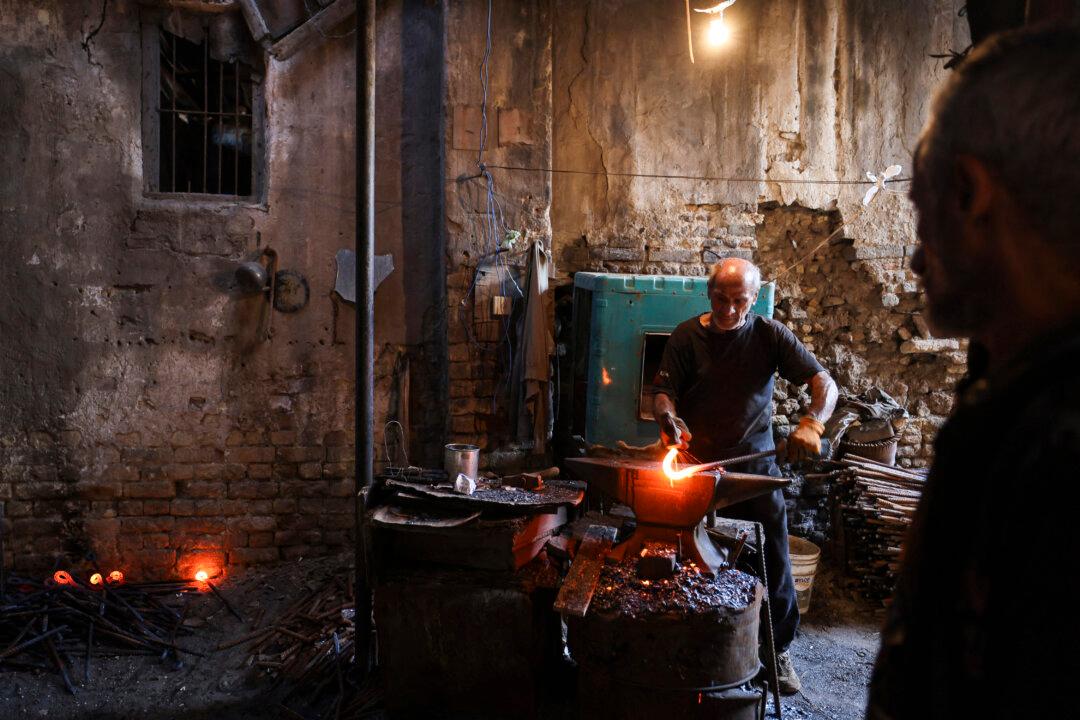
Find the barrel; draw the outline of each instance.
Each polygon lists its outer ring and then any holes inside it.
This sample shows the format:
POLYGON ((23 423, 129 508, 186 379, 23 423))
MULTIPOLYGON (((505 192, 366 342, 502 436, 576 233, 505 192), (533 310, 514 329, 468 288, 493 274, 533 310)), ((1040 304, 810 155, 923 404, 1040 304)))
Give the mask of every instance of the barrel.
POLYGON ((820 550, 817 545, 805 539, 788 535, 790 564, 795 587, 799 613, 804 614, 808 612, 814 578, 820 556, 820 550))

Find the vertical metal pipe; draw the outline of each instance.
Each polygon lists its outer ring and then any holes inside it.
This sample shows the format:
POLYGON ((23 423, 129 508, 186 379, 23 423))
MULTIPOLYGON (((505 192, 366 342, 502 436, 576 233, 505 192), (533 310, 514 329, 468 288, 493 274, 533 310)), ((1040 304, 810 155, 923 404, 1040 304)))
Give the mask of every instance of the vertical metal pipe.
POLYGON ((207 170, 209 154, 208 143, 208 128, 210 120, 209 110, 208 85, 209 63, 209 37, 204 43, 204 55, 203 78, 204 100, 202 108, 203 135, 202 162, 202 186, 200 192, 205 193, 208 191, 207 184, 207 170))
POLYGON ((373 481, 374 323, 373 298, 374 286, 375 90, 375 0, 362 0, 357 3, 356 20, 356 174, 357 197, 356 202, 357 231, 356 236, 356 397, 355 401, 356 547, 356 632, 358 672, 364 677, 370 669, 371 601, 368 555, 365 538, 366 491, 373 481))
POLYGON ((234 159, 234 195, 239 196, 239 180, 240 132, 240 115, 239 111, 240 91, 240 77, 241 63, 239 59, 235 61, 234 102, 234 135, 233 139, 234 159))

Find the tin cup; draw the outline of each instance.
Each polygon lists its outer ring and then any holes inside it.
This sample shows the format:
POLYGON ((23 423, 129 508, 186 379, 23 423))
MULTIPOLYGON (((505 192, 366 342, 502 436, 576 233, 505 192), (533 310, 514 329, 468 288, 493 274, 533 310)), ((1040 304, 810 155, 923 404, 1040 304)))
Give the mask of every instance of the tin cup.
POLYGON ((479 448, 474 445, 453 443, 445 445, 444 454, 444 467, 450 479, 456 478, 459 473, 463 474, 475 481, 478 479, 479 453, 479 448))

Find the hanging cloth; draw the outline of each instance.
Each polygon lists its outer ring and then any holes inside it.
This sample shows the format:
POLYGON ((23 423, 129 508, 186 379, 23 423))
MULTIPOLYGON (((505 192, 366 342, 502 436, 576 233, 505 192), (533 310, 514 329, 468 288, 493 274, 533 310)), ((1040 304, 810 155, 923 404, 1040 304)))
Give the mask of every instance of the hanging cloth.
POLYGON ((536 453, 544 452, 553 427, 551 384, 551 357, 554 353, 554 340, 548 321, 549 314, 546 304, 551 258, 543 242, 537 239, 530 248, 528 287, 525 294, 526 304, 521 336, 522 344, 520 355, 522 359, 522 401, 518 427, 525 430, 521 439, 532 438, 536 453))

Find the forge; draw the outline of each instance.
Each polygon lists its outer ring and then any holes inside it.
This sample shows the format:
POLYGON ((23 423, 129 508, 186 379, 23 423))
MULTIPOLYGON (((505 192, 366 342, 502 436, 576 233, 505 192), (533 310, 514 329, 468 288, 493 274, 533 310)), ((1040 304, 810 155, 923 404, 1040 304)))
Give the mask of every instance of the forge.
POLYGON ((637 525, 622 554, 628 558, 639 552, 646 543, 665 543, 677 548, 680 559, 689 560, 712 572, 717 572, 724 564, 725 560, 707 536, 702 522, 708 513, 773 491, 789 484, 790 480, 768 476, 727 471, 722 468, 672 480, 665 475, 658 461, 584 457, 566 459, 567 469, 595 490, 615 501, 627 505, 634 513, 637 525))
MULTIPOLYGON (((669 713, 679 717, 757 718, 765 706, 765 686, 760 682, 759 635, 762 617, 763 584, 734 568, 734 557, 724 557, 706 533, 703 521, 708 513, 771 492, 790 483, 788 479, 729 471, 722 466, 672 479, 657 461, 601 458, 567 458, 565 467, 593 490, 632 509, 637 524, 629 538, 614 548, 611 528, 589 527, 555 606, 566 615, 570 650, 580 666, 579 711, 582 717, 647 718, 669 713)), ((771 643, 768 653, 771 680, 775 682, 771 643)))

